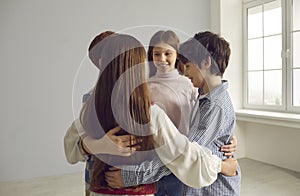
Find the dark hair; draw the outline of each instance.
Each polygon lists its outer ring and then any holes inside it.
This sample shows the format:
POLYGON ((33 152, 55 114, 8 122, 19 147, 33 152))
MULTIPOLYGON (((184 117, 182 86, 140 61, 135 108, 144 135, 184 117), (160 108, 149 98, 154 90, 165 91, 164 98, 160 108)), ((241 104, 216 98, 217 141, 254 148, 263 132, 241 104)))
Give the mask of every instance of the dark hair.
POLYGON ((223 76, 224 73, 228 65, 229 60, 231 52, 229 44, 226 40, 218 35, 208 31, 204 32, 200 32, 194 35, 194 37, 185 42, 181 44, 180 48, 180 52, 179 58, 183 63, 190 62, 200 66, 201 62, 211 56, 211 62, 212 64, 210 68, 210 72, 215 75, 223 76))
MULTIPOLYGON (((155 74, 156 70, 156 69, 153 62, 153 50, 155 46, 156 45, 160 43, 164 43, 169 45, 175 49, 177 53, 178 54, 180 43, 180 41, 178 37, 174 32, 170 30, 166 31, 161 30, 161 31, 156 32, 152 37, 149 44, 147 55, 149 64, 150 76, 152 76, 155 74)), ((177 69, 178 65, 178 60, 176 60, 175 66, 177 69)))
POLYGON ((93 39, 88 48, 88 53, 89 57, 93 63, 94 64, 99 68, 99 59, 100 59, 103 48, 102 44, 100 44, 101 42, 102 41, 109 36, 110 36, 116 33, 112 31, 106 31, 104 32, 103 32, 98 35, 93 39))

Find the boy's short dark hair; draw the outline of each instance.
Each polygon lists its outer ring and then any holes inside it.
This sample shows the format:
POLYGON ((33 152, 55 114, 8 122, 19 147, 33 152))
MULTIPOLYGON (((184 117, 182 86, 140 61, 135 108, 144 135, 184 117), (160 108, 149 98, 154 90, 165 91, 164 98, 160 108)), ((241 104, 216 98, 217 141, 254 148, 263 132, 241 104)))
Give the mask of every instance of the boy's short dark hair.
POLYGON ((100 42, 109 36, 110 36, 116 33, 112 31, 106 31, 104 32, 103 32, 98 35, 93 39, 88 48, 88 53, 89 57, 94 64, 99 68, 99 59, 100 59, 103 48, 104 47, 100 47, 100 42))
POLYGON ((200 66, 201 62, 209 57, 211 57, 212 64, 210 70, 212 74, 222 76, 227 68, 231 52, 229 44, 226 40, 218 35, 208 31, 204 32, 200 32, 194 35, 194 37, 181 44, 179 52, 180 53, 179 58, 183 63, 190 62, 200 66))

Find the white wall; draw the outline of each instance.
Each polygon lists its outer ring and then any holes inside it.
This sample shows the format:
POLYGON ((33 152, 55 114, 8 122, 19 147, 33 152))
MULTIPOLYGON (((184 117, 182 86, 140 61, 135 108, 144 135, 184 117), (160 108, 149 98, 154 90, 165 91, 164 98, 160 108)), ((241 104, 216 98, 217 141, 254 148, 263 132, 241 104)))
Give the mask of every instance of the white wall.
POLYGON ((264 162, 286 168, 296 171, 300 172, 300 155, 299 150, 300 130, 295 128, 289 128, 281 126, 276 126, 261 124, 245 123, 244 128, 246 136, 246 151, 247 157, 264 162))
POLYGON ((182 40, 185 40, 186 33, 191 35, 198 31, 210 29, 210 0, 190 0, 186 1, 160 0, 145 1, 137 0, 92 0, 88 1, 80 0, 49 1, 43 0, 1 0, 0 5, 0 23, 1 27, 0 46, 1 69, 0 76, 1 99, 0 108, 1 119, 0 128, 1 132, 0 143, 1 162, 0 167, 0 181, 10 181, 43 176, 82 171, 84 165, 80 164, 73 166, 69 165, 65 160, 63 148, 63 136, 73 119, 72 98, 74 97, 74 111, 75 115, 80 106, 81 94, 92 85, 96 77, 95 70, 90 64, 88 60, 83 60, 86 55, 87 48, 90 42, 95 35, 105 30, 110 30, 126 32, 136 35, 146 44, 151 35, 162 27, 144 26, 140 25, 162 25, 169 26, 175 29, 182 40), (73 84, 77 70, 78 76, 75 85, 74 95, 72 95, 73 84), (81 63, 82 67, 78 70, 81 63))
MULTIPOLYGON (((243 54, 242 45, 242 5, 241 0, 211 0, 211 29, 215 32, 217 32, 229 42, 231 50, 231 55, 228 67, 224 75, 224 79, 228 80, 229 84, 229 92, 233 102, 235 109, 240 109, 242 106, 242 58, 243 54)), ((238 158, 246 157, 245 150, 245 135, 243 129, 240 122, 237 122, 235 130, 238 140, 238 148, 236 154, 238 158)))

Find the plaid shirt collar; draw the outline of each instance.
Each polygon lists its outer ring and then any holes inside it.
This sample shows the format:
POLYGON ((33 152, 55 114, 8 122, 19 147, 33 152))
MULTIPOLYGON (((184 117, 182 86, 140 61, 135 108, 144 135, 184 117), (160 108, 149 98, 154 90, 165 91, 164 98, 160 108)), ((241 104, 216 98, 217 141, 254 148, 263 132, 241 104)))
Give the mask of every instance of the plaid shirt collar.
POLYGON ((222 80, 222 84, 221 84, 211 91, 209 93, 205 94, 203 92, 203 88, 198 88, 198 98, 200 101, 201 103, 201 100, 205 99, 210 101, 210 102, 217 98, 221 93, 222 92, 228 89, 228 81, 226 80, 222 80))

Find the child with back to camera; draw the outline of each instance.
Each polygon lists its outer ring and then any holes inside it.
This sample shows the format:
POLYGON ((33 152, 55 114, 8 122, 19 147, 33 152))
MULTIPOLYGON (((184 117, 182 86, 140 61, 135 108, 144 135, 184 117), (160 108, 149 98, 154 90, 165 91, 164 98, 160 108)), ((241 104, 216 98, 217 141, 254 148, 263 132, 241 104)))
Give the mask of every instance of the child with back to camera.
MULTIPOLYGON (((68 129, 64 138, 64 147, 65 153, 67 160, 70 164, 74 164, 78 162, 86 162, 85 173, 85 188, 86 196, 89 196, 89 186, 91 171, 93 163, 91 159, 91 154, 85 151, 82 145, 82 138, 85 136, 83 128, 78 119, 75 119, 71 125, 68 129)), ((113 31, 105 31, 95 36, 91 42, 88 48, 88 55, 93 64, 100 70, 101 56, 102 52, 104 48, 103 47, 103 42, 111 36, 115 34, 113 31)), ((117 150, 113 150, 113 145, 108 147, 107 149, 102 148, 103 153, 118 154, 123 154, 117 150)), ((115 136, 116 131, 113 130, 107 134, 111 141, 118 141, 117 136, 115 136)), ((87 101, 91 94, 93 90, 92 88, 88 93, 84 94, 82 99, 83 105, 87 101)), ((126 147, 126 144, 123 143, 121 147, 126 147)), ((100 142, 105 140, 99 140, 100 142)), ((131 151, 128 150, 126 153, 131 151)), ((107 144, 109 143, 104 143, 107 144)))

